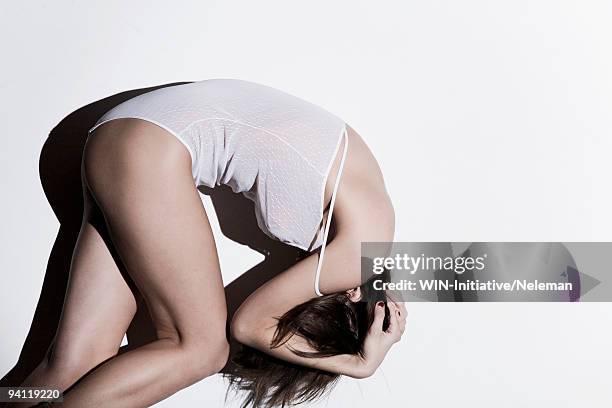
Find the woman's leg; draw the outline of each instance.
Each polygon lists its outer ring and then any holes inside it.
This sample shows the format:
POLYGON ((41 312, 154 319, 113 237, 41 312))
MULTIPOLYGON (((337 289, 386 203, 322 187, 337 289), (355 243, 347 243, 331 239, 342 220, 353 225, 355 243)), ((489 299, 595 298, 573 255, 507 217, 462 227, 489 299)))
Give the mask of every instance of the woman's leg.
POLYGON ((156 328, 158 339, 148 344, 110 359, 85 377, 65 395, 63 407, 143 407, 148 406, 203 378, 219 371, 226 363, 229 348, 226 338, 226 305, 214 238, 198 193, 193 183, 189 154, 179 141, 156 126, 149 124, 132 127, 118 119, 101 126, 89 140, 85 149, 84 166, 87 183, 104 216, 115 246, 128 272, 145 300, 156 328))
MULTIPOLYGON (((84 213, 80 232, 72 257, 69 281, 65 298, 62 314, 53 343, 46 357, 20 386, 54 386, 64 391, 91 369, 118 352, 122 339, 136 311, 136 302, 130 288, 123 277, 115 261, 102 215, 95 205, 88 191, 84 187, 84 213)), ((32 404, 22 403, 15 406, 27 406, 32 404)))

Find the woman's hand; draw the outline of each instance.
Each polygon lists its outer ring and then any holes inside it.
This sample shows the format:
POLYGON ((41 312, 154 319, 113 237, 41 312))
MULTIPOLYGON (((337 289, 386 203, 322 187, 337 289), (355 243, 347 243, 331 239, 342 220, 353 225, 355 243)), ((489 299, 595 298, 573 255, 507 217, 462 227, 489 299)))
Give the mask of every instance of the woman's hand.
POLYGON ((407 312, 404 303, 388 302, 388 306, 390 311, 389 325, 386 331, 383 330, 383 325, 385 314, 384 302, 378 302, 375 308, 375 316, 364 343, 364 351, 362 359, 362 366, 358 377, 366 377, 372 375, 376 370, 393 344, 399 341, 405 329, 407 312))

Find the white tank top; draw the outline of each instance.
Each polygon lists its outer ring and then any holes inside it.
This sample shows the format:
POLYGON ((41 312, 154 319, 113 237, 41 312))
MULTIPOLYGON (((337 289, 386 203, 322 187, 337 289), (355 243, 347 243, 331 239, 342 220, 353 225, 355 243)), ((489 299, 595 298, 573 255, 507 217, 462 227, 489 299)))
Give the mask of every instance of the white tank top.
POLYGON ((318 281, 334 204, 348 145, 345 121, 316 105, 274 88, 248 81, 233 79, 212 79, 192 83, 156 89, 121 103, 103 115, 88 132, 113 119, 124 118, 139 118, 160 126, 178 138, 189 151, 192 161, 192 173, 195 184, 210 187, 227 184, 235 193, 241 193, 254 202, 258 226, 270 237, 307 251, 321 247, 318 268, 315 279, 315 290, 319 295, 318 281), (323 234, 319 234, 324 212, 324 193, 327 179, 344 135, 343 154, 330 203, 329 213, 323 234))

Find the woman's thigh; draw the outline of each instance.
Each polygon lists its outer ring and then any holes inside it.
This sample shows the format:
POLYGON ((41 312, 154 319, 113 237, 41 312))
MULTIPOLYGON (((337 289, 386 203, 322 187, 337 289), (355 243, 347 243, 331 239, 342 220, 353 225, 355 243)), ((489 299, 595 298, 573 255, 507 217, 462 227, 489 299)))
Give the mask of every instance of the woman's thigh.
POLYGON ((58 370, 66 379, 75 380, 96 365, 117 353, 124 335, 136 311, 136 300, 117 263, 105 229, 104 222, 86 190, 84 190, 84 214, 80 232, 72 257, 69 280, 62 313, 52 350, 48 360, 52 368, 58 370))
POLYGON ((176 138, 157 126, 143 121, 126 121, 119 119, 103 125, 90 137, 85 148, 84 167, 86 182, 103 214, 114 244, 130 276, 143 296, 149 310, 159 338, 166 338, 186 343, 215 345, 225 342, 226 304, 216 248, 211 228, 191 173, 191 159, 187 150, 176 138))

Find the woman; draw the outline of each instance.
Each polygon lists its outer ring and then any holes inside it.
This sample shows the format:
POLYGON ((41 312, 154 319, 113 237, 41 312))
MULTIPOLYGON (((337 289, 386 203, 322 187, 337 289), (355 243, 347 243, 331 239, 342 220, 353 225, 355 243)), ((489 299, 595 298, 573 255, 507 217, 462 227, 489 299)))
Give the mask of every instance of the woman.
POLYGON ((361 281, 361 241, 391 241, 394 229, 394 212, 377 162, 359 135, 339 118, 306 101, 267 86, 241 80, 215 79, 158 89, 126 101, 106 113, 91 130, 83 155, 82 174, 85 208, 81 231, 74 251, 63 313, 51 351, 21 386, 56 385, 67 392, 61 407, 141 407, 150 405, 222 369, 227 364, 226 304, 214 238, 196 186, 226 185, 254 201, 258 225, 268 236, 312 253, 256 290, 241 306, 231 321, 231 334, 246 347, 228 374, 233 385, 248 392, 246 403, 261 406, 285 405, 319 397, 341 375, 361 378, 372 375, 393 343, 399 340, 405 325, 405 309, 400 303, 375 301, 361 281), (131 282, 144 298, 156 328, 157 340, 118 356, 119 345, 137 309, 131 282), (127 271, 130 283, 124 279, 112 255, 115 249, 127 271), (332 241, 326 245, 333 215, 335 233, 332 241))

